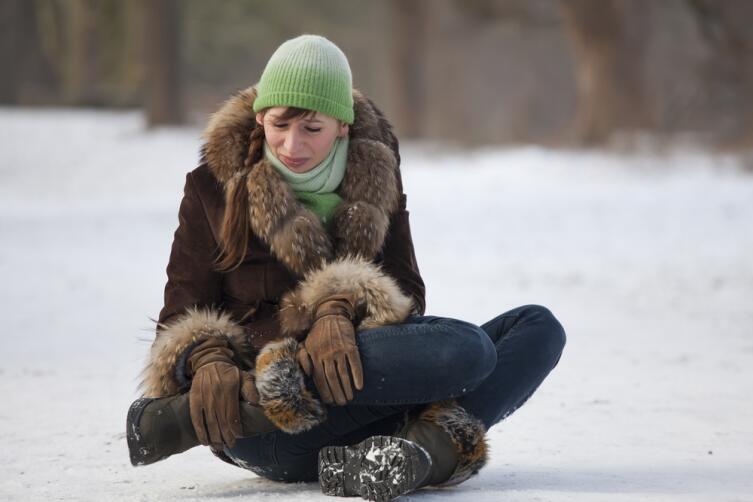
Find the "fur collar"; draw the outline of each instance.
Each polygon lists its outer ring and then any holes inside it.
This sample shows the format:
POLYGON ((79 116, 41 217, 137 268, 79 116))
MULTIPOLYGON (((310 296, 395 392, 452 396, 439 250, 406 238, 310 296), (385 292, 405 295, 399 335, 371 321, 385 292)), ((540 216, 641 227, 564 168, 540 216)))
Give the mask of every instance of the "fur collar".
POLYGON ((350 128, 350 142, 345 176, 337 191, 343 200, 334 213, 328 233, 315 214, 297 201, 291 188, 264 158, 247 170, 243 165, 248 153, 251 131, 257 126, 252 106, 257 93, 252 86, 229 99, 211 118, 203 136, 206 142, 202 148, 202 159, 224 188, 226 204, 234 199, 234 195, 242 183, 247 188, 249 196, 249 221, 252 232, 269 246, 273 255, 295 274, 301 276, 336 258, 350 256, 372 260, 382 248, 392 214, 396 209, 399 198, 397 144, 390 126, 373 104, 357 90, 353 91, 355 119, 350 128))

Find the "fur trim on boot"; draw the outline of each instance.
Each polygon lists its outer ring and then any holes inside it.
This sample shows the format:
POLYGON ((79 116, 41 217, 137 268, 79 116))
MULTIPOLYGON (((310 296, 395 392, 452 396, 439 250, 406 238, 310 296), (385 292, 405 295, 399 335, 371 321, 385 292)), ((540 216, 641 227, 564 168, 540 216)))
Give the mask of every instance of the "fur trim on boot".
POLYGON ((446 400, 430 404, 419 416, 417 420, 424 420, 439 425, 450 437, 457 450, 459 457, 457 465, 451 477, 437 486, 449 486, 459 484, 478 472, 486 463, 488 459, 488 446, 485 436, 485 426, 481 421, 473 416, 454 400, 446 400))
POLYGON ((267 417, 283 431, 292 434, 306 431, 326 420, 326 408, 306 389, 303 372, 296 358, 298 344, 293 338, 286 338, 282 340, 268 343, 256 358, 256 384, 260 399, 260 403, 267 417))
POLYGON ((295 337, 308 331, 313 323, 313 310, 320 301, 329 296, 340 294, 350 295, 355 298, 355 307, 361 321, 355 327, 360 331, 384 325, 399 323, 405 320, 413 308, 412 300, 403 293, 393 278, 382 272, 378 266, 359 257, 346 257, 335 261, 307 275, 297 288, 281 298, 279 315, 282 331, 285 335, 295 337))
POLYGON ((186 385, 183 368, 180 362, 188 348, 210 337, 226 338, 234 349, 243 343, 244 333, 243 329, 231 319, 230 315, 214 309, 204 309, 190 308, 173 322, 162 326, 152 346, 148 362, 142 373, 142 380, 139 387, 145 397, 164 397, 178 394, 186 385))

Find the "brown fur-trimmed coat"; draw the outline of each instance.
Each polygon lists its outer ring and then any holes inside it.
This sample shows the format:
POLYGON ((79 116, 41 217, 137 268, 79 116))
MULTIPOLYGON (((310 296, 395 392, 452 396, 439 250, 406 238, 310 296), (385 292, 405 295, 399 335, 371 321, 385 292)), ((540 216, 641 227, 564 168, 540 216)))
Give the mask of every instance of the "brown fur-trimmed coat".
MULTIPOLYGON (((146 396, 164 396, 178 393, 186 384, 181 375, 181 359, 194 343, 212 335, 228 338, 244 366, 257 369, 257 385, 261 388, 279 376, 263 374, 272 354, 291 354, 291 341, 304 339, 311 322, 311 309, 321 297, 334 293, 355 294, 362 317, 357 330, 402 321, 410 312, 424 314, 424 286, 416 263, 400 173, 398 144, 390 125, 369 99, 354 90, 355 120, 351 127, 346 174, 338 190, 343 202, 335 212, 328 232, 315 215, 296 200, 292 191, 264 158, 246 171, 244 167, 251 132, 257 125, 252 107, 256 91, 251 87, 229 99, 211 119, 205 131, 201 166, 188 173, 167 272, 164 306, 160 313, 158 329, 141 385, 146 396), (241 183, 245 183, 249 194, 249 219, 251 229, 246 256, 239 268, 223 274, 213 269, 226 202, 241 183)), ((266 394, 268 401, 285 398, 276 387, 266 394)), ((297 424, 288 429, 301 431, 313 424, 297 424)))

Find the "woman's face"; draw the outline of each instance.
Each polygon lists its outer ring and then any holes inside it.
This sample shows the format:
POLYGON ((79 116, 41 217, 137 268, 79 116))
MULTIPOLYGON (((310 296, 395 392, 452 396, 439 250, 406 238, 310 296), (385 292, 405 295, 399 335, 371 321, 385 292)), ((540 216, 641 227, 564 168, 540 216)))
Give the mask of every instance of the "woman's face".
POLYGON ((256 121, 264 127, 265 138, 274 155, 292 171, 296 173, 304 173, 312 169, 327 157, 337 137, 345 137, 348 133, 348 124, 341 124, 336 118, 317 112, 312 115, 286 120, 279 119, 287 109, 286 107, 271 107, 256 114, 256 121))

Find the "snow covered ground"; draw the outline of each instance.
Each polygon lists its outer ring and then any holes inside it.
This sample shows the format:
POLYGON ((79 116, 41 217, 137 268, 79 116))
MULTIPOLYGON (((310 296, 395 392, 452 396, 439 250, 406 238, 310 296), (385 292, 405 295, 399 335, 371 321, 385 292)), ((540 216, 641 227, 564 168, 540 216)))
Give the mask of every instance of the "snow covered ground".
MULTIPOLYGON (((553 501, 624 500, 753 500, 753 176, 739 172, 733 160, 694 151, 631 155, 567 152, 528 148, 461 152, 412 145, 404 146, 403 174, 419 263, 428 288, 428 313, 464 318, 480 324, 503 311, 525 303, 544 303, 558 316, 568 332, 568 344, 560 364, 525 407, 490 431, 493 460, 478 476, 454 489, 423 491, 405 500, 553 501)), ((0 500, 113 500, 222 501, 234 498, 246 500, 327 500, 314 484, 281 485, 224 464, 202 447, 138 470, 129 465, 124 431, 125 411, 135 396, 136 377, 151 341, 152 321, 161 307, 164 274, 186 171, 196 166, 199 130, 169 129, 146 133, 139 114, 81 111, 0 109, 0 259, 2 332, 0 346, 0 500)))

